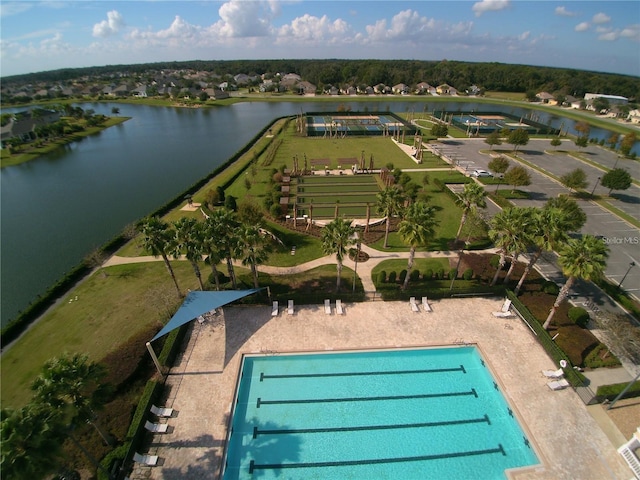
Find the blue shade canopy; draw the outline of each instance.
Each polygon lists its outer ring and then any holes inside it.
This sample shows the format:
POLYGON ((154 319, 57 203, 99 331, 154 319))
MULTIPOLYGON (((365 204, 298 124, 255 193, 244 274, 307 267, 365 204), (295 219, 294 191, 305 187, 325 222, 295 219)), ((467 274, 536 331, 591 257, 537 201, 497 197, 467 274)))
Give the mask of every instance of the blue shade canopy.
POLYGON ((258 289, 223 291, 192 291, 188 293, 183 303, 167 324, 154 337, 151 342, 205 313, 244 297, 262 290, 263 288, 258 289))

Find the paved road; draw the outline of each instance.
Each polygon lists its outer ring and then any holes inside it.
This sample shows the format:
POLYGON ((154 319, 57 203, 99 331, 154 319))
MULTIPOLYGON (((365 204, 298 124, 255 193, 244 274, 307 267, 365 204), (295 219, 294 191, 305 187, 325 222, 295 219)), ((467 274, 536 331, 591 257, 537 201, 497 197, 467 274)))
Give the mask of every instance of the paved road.
MULTIPOLYGON (((593 202, 582 200, 576 200, 587 215, 587 221, 581 232, 603 236, 610 248, 610 254, 605 275, 615 283, 619 283, 624 279, 623 287, 636 296, 640 296, 640 230, 621 219, 593 202), (637 266, 631 267, 632 261, 637 266)), ((603 170, 570 155, 547 154, 545 150, 551 151, 550 141, 534 139, 518 153, 526 161, 542 168, 551 174, 559 177, 576 168, 581 168, 587 175, 590 182, 596 189, 596 194, 605 195, 609 190, 595 183, 598 177, 603 174, 603 170)), ((488 148, 482 139, 456 139, 446 141, 437 149, 454 161, 460 170, 470 172, 477 168, 487 169, 492 156, 478 152, 488 148)), ((532 179, 532 185, 519 188, 530 193, 531 199, 513 201, 515 205, 541 207, 549 199, 563 193, 569 193, 568 189, 552 178, 535 170, 529 169, 532 179)), ((619 159, 616 154, 596 146, 590 146, 579 153, 573 142, 565 141, 558 149, 574 151, 580 155, 589 156, 589 160, 611 168, 618 162, 617 166, 625 165, 635 178, 640 178, 640 162, 619 159)), ((640 221, 640 188, 633 186, 629 190, 617 195, 619 200, 613 202, 614 205, 640 221)))

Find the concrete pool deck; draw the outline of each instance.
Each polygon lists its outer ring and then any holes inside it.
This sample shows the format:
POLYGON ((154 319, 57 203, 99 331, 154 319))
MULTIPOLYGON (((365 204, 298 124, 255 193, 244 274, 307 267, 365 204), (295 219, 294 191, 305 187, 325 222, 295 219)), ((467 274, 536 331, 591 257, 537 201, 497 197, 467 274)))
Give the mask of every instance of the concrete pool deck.
POLYGON ((271 317, 271 306, 227 307, 222 314, 201 324, 194 322, 186 340, 186 345, 168 378, 165 390, 166 406, 174 408, 174 417, 166 420, 170 433, 154 435, 148 453, 160 456, 159 465, 154 467, 135 466, 131 479, 189 479, 218 478, 226 440, 226 433, 239 365, 243 353, 262 353, 432 346, 466 343, 477 343, 536 450, 542 465, 515 472, 512 478, 544 480, 631 479, 633 475, 609 438, 572 389, 551 392, 540 370, 557 368, 536 341, 528 327, 518 319, 494 318, 490 312, 500 310, 503 301, 496 299, 470 298, 432 301, 432 313, 412 312, 409 302, 368 302, 345 305, 345 315, 337 316, 332 298, 332 315, 326 315, 322 305, 295 306, 295 315, 288 315, 281 305, 278 317, 271 317))

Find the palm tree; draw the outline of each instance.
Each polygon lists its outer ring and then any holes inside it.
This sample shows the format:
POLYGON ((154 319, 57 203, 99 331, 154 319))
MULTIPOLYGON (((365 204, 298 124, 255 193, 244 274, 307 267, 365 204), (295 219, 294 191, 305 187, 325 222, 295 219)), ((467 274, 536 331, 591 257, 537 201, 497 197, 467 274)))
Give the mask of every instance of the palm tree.
POLYGON ((567 241, 570 230, 569 226, 573 221, 563 210, 545 205, 544 209, 534 209, 526 215, 531 215, 531 220, 524 225, 524 231, 526 242, 534 247, 534 251, 514 291, 517 296, 526 278, 533 267, 545 251, 553 251, 561 246, 567 241))
POLYGON ((567 278, 556 299, 542 328, 548 329, 551 322, 558 308, 577 279, 582 279, 587 281, 594 280, 601 278, 606 267, 606 262, 608 255, 608 248, 604 242, 591 235, 585 235, 578 239, 570 239, 560 252, 560 256, 558 262, 562 269, 563 273, 567 278))
POLYGON ((258 225, 240 225, 238 232, 238 254, 242 259, 243 265, 250 265, 251 270, 254 282, 254 288, 259 288, 257 265, 264 263, 268 257, 268 248, 269 244, 263 232, 258 225))
POLYGON ((157 217, 152 217, 145 220, 142 225, 143 243, 143 248, 155 257, 161 256, 174 283, 179 297, 183 297, 182 296, 175 274, 172 268, 168 257, 177 255, 175 236, 168 223, 161 220, 157 217))
POLYGON ((456 235, 455 241, 456 245, 458 241, 463 228, 467 220, 469 213, 480 208, 486 208, 486 203, 485 199, 486 193, 482 185, 473 182, 465 184, 463 191, 459 193, 456 202, 462 209, 462 215, 460 225, 456 235))
POLYGON ((233 265, 233 255, 237 248, 238 239, 236 233, 239 225, 234 212, 225 208, 220 208, 215 210, 207 220, 207 235, 211 235, 211 241, 217 242, 217 251, 222 259, 226 259, 227 268, 232 284, 233 288, 237 289, 237 282, 233 265))
POLYGON ((388 238, 390 227, 390 221, 391 217, 398 214, 404 202, 404 197, 400 189, 394 186, 386 187, 386 188, 377 194, 377 203, 376 207, 378 213, 386 217, 386 224, 384 242, 384 248, 388 248, 388 238))
POLYGON ((191 264, 199 283, 200 289, 204 290, 201 273, 198 263, 202 258, 203 253, 204 237, 203 233, 204 231, 203 225, 194 218, 182 217, 174 223, 177 246, 178 250, 184 253, 187 259, 191 264))
POLYGON ((404 219, 400 222, 398 231, 404 242, 410 245, 410 250, 407 268, 407 272, 402 289, 406 289, 414 260, 416 248, 420 246, 426 246, 428 242, 435 234, 435 227, 438 223, 435 219, 435 208, 428 206, 424 201, 419 201, 410 205, 407 210, 404 219))
POLYGON ((74 425, 79 421, 91 424, 101 436, 106 443, 110 444, 109 440, 94 422, 96 417, 95 410, 102 408, 110 391, 109 386, 100 382, 106 375, 106 370, 104 366, 94 362, 90 362, 88 356, 76 353, 72 355, 66 354, 58 358, 54 358, 46 362, 39 376, 33 381, 31 388, 34 392, 34 400, 59 411, 69 424, 74 425))
POLYGON ((336 292, 340 288, 342 265, 343 259, 347 251, 347 247, 354 244, 355 240, 355 229, 351 226, 349 221, 340 218, 336 218, 322 229, 321 238, 322 248, 325 254, 335 254, 337 262, 337 275, 336 292))
POLYGON ((30 480, 36 478, 43 478, 56 468, 61 452, 64 439, 64 425, 60 415, 55 409, 49 408, 38 403, 30 403, 18 410, 4 409, 0 410, 0 467, 3 477, 18 480, 30 480))
POLYGON ((527 214, 529 210, 524 208, 515 207, 511 207, 503 210, 491 219, 490 224, 489 236, 500 251, 500 260, 498 268, 491 283, 492 286, 496 284, 498 279, 499 274, 505 264, 507 255, 512 257, 511 265, 505 279, 505 283, 508 281, 519 254, 525 251, 527 246, 526 229, 527 222, 531 221, 531 215, 527 214))

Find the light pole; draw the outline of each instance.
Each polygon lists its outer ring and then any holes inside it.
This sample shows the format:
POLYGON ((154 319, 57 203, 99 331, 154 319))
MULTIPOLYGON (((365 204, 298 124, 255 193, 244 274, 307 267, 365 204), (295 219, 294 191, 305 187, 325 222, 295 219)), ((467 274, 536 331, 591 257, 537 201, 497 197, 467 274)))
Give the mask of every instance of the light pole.
POLYGON ((601 177, 597 177, 597 179, 591 193, 592 198, 593 197, 595 190, 598 184, 601 179, 601 177))
POLYGON ((630 262, 629 266, 626 272, 623 277, 619 283, 618 287, 619 289, 622 288, 622 284, 626 278, 631 269, 636 265, 634 261, 630 262))

